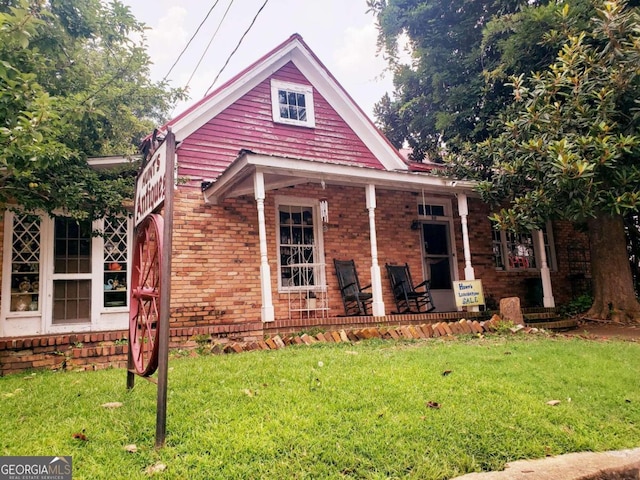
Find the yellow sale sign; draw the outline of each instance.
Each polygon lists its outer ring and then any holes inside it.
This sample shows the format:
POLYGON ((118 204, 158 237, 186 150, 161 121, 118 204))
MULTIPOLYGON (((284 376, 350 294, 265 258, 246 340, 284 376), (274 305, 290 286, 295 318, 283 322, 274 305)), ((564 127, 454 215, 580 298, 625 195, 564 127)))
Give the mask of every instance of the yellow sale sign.
POLYGON ((453 285, 456 307, 475 306, 484 305, 485 302, 481 280, 471 280, 469 281, 454 281, 453 285))

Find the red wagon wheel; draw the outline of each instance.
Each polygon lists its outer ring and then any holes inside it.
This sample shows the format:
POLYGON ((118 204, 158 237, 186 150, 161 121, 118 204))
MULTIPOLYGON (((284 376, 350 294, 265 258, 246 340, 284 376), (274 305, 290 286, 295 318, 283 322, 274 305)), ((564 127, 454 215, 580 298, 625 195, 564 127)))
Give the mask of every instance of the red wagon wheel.
POLYGON ((150 214, 138 227, 135 241, 131 285, 129 334, 131 354, 136 372, 143 376, 148 376, 154 373, 158 365, 158 344, 157 332, 160 319, 160 296, 163 223, 163 217, 157 214, 150 214))

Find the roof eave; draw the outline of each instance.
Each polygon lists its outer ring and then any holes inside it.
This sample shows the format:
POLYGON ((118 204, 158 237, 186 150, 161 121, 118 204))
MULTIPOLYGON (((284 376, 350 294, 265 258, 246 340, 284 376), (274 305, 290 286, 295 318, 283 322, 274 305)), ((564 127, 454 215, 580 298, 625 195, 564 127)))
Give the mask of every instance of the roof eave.
POLYGON ((277 179, 288 179, 286 180, 277 180, 266 186, 267 190, 303 183, 314 182, 329 184, 360 186, 372 184, 382 188, 413 191, 425 191, 448 194, 463 193, 474 196, 475 182, 430 175, 423 172, 411 172, 403 170, 388 171, 365 167, 282 157, 278 157, 248 152, 242 152, 217 180, 202 190, 206 204, 217 204, 225 198, 241 196, 253 193, 252 173, 260 171, 277 179))

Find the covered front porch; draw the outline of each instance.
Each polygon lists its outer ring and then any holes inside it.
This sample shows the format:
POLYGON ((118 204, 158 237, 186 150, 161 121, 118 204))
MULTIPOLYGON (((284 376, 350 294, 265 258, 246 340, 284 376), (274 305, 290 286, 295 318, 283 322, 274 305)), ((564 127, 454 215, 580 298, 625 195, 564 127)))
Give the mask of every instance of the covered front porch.
MULTIPOLYGON (((354 325, 363 321, 360 317, 342 316, 340 294, 333 269, 333 260, 355 259, 362 284, 370 284, 371 301, 369 313, 372 318, 388 318, 396 310, 384 264, 408 264, 416 281, 430 280, 436 315, 457 316, 473 312, 461 312, 453 297, 453 281, 476 279, 469 226, 469 199, 474 198, 473 183, 454 180, 422 171, 390 171, 260 154, 244 150, 215 183, 202 186, 206 205, 224 206, 226 200, 251 196, 255 199, 259 242, 260 318, 267 328, 305 323, 309 326, 322 325, 325 321, 354 325)), ((550 273, 543 248, 538 252, 539 270, 545 307, 554 307, 550 273)), ((487 245, 491 246, 491 238, 485 238, 487 245)))

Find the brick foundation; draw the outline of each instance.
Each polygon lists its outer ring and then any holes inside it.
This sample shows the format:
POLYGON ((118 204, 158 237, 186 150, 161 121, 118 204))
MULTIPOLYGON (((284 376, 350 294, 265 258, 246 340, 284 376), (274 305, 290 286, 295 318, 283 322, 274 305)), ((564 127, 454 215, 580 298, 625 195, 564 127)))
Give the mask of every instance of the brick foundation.
MULTIPOLYGON (((81 334, 52 335, 32 337, 4 339, 0 340, 0 376, 35 369, 64 370, 95 370, 111 367, 127 368, 128 331, 122 331, 100 332, 81 334)), ((262 338, 262 324, 240 324, 193 327, 171 327, 169 349, 191 349, 199 346, 194 337, 199 335, 214 336, 220 338, 243 339, 262 338)))

